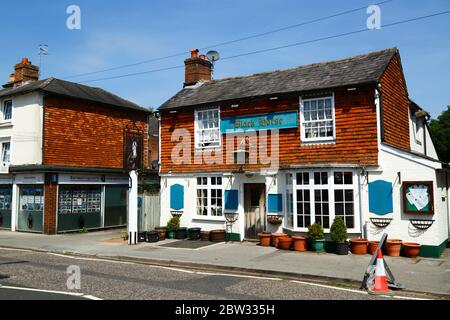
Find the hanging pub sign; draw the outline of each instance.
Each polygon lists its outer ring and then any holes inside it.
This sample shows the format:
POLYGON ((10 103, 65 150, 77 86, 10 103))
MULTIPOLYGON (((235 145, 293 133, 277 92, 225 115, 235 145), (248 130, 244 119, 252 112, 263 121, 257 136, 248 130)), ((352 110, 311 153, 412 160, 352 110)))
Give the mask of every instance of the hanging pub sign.
POLYGON ((433 191, 433 181, 415 181, 413 182, 403 182, 403 202, 404 212, 407 214, 434 214, 434 209, 433 202, 434 204, 433 191))
POLYGON ((143 160, 143 135, 139 133, 133 132, 125 132, 125 136, 124 143, 125 141, 124 152, 124 169, 130 170, 134 170, 142 168, 143 160))

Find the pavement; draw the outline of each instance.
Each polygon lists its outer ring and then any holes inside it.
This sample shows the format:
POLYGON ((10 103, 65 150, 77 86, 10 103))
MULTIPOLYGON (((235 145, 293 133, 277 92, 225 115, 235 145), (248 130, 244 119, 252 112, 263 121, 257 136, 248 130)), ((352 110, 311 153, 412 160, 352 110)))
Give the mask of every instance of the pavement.
MULTIPOLYGON (((25 233, 15 233, 7 231, 0 231, 0 247, 28 249, 38 251, 135 262, 146 264, 174 267, 182 267, 200 270, 213 270, 217 272, 248 274, 280 277, 287 279, 307 280, 321 283, 355 287, 361 282, 370 259, 370 255, 361 256, 357 255, 339 256, 334 254, 307 252, 303 253, 279 250, 271 247, 262 247, 254 243, 245 242, 241 243, 237 242, 219 243, 195 249, 175 248, 166 246, 177 240, 168 240, 156 243, 144 243, 132 247, 122 243, 104 242, 120 237, 121 231, 108 231, 96 232, 85 234, 71 234, 51 236, 25 233)), ((404 285, 407 291, 433 294, 450 300, 450 250, 446 249, 440 259, 424 258, 385 257, 385 258, 397 281, 404 285)))

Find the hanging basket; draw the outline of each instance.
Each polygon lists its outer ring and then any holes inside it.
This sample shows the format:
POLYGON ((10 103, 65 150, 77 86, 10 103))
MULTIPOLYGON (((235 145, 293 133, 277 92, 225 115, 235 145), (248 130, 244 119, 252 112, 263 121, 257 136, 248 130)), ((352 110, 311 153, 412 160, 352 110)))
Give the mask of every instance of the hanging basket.
POLYGON ((267 221, 271 224, 275 226, 280 226, 283 222, 283 218, 280 216, 274 215, 270 215, 267 217, 267 221))
POLYGON ((182 217, 181 216, 183 215, 183 211, 171 211, 171 215, 174 216, 182 217))
POLYGON ((431 220, 415 219, 410 219, 410 223, 417 229, 422 230, 427 230, 434 224, 435 220, 431 220))
POLYGON ((235 223, 238 219, 238 213, 225 213, 224 215, 227 222, 231 223, 235 223))
POLYGON ((393 219, 391 218, 370 218, 372 224, 379 228, 383 228, 387 227, 391 223, 393 219))

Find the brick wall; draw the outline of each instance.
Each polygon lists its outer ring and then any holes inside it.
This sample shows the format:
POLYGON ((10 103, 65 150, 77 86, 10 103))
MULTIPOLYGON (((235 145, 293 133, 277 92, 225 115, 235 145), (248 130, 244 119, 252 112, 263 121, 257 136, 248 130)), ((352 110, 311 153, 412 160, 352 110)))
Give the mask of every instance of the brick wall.
POLYGON ((98 103, 56 96, 47 96, 44 105, 44 142, 43 163, 47 165, 110 168, 123 168, 123 133, 125 128, 134 124, 144 135, 144 147, 143 158, 144 164, 148 165, 147 113, 108 106, 98 103))
POLYGON ((56 219, 57 215, 56 211, 57 209, 57 184, 52 184, 50 181, 50 174, 45 174, 44 197, 44 228, 43 233, 49 235, 56 234, 57 227, 57 223, 56 219))
POLYGON ((391 61, 381 78, 381 88, 383 103, 382 105, 383 109, 383 126, 384 130, 383 139, 383 143, 410 151, 409 111, 409 100, 400 59, 397 54, 391 61))
MULTIPOLYGON (((300 128, 280 130, 280 154, 279 161, 281 167, 296 164, 352 164, 377 165, 378 158, 376 109, 374 103, 375 85, 361 87, 356 91, 347 91, 346 88, 335 90, 336 128, 336 144, 306 145, 301 146, 300 128)), ((191 137, 191 158, 194 159, 194 108, 178 111, 174 114, 163 112, 161 116, 161 173, 167 173, 171 171, 175 173, 204 172, 212 172, 238 170, 242 167, 235 165, 227 165, 225 152, 219 152, 217 157, 224 159, 223 164, 206 164, 204 160, 201 164, 174 164, 172 160, 172 149, 181 142, 172 141, 172 134, 175 129, 184 129, 188 131, 191 137)), ((263 114, 269 112, 295 110, 299 110, 299 96, 282 97, 274 102, 267 99, 262 99, 254 101, 241 102, 238 108, 231 108, 231 104, 222 104, 220 110, 221 118, 226 118, 247 115, 263 114)), ((259 170, 268 166, 260 164, 252 165, 247 164, 241 169, 246 170, 259 170)), ((226 150, 226 136, 222 135, 223 150, 226 150)), ((270 138, 268 144, 270 149, 270 138)))

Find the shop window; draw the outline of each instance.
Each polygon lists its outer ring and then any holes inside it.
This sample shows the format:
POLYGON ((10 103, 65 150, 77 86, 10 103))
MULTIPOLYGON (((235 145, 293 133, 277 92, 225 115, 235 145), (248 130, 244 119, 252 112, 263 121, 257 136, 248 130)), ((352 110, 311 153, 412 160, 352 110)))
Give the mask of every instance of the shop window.
POLYGON ((2 110, 3 118, 4 121, 8 121, 12 119, 12 100, 7 100, 3 102, 3 106, 2 110))
POLYGON ((223 194, 222 177, 197 177, 197 216, 205 216, 218 217, 223 216, 223 194))
POLYGON ((221 136, 220 131, 220 115, 219 108, 210 108, 206 109, 200 109, 195 111, 195 140, 196 148, 203 148, 220 147, 220 140, 221 136))
POLYGON ((287 173, 289 174, 286 174, 286 218, 287 224, 285 225, 289 228, 293 228, 294 224, 294 217, 293 219, 294 210, 293 205, 294 207, 293 198, 293 176, 291 173, 287 173))
MULTIPOLYGON (((293 185, 296 197, 296 203, 294 215, 295 219, 294 224, 296 228, 305 230, 309 225, 315 222, 320 223, 325 229, 329 229, 334 218, 341 217, 345 222, 349 229, 355 229, 359 227, 356 224, 356 211, 355 200, 356 188, 355 184, 354 173, 349 171, 330 171, 305 171, 296 173, 296 181, 293 185), (307 183, 307 177, 311 177, 311 181, 307 183)), ((287 194, 289 198, 289 188, 287 194)))
POLYGON ((307 99, 301 100, 301 137, 303 142, 314 141, 321 141, 334 140, 334 101, 333 97, 322 97, 324 98, 307 99))

